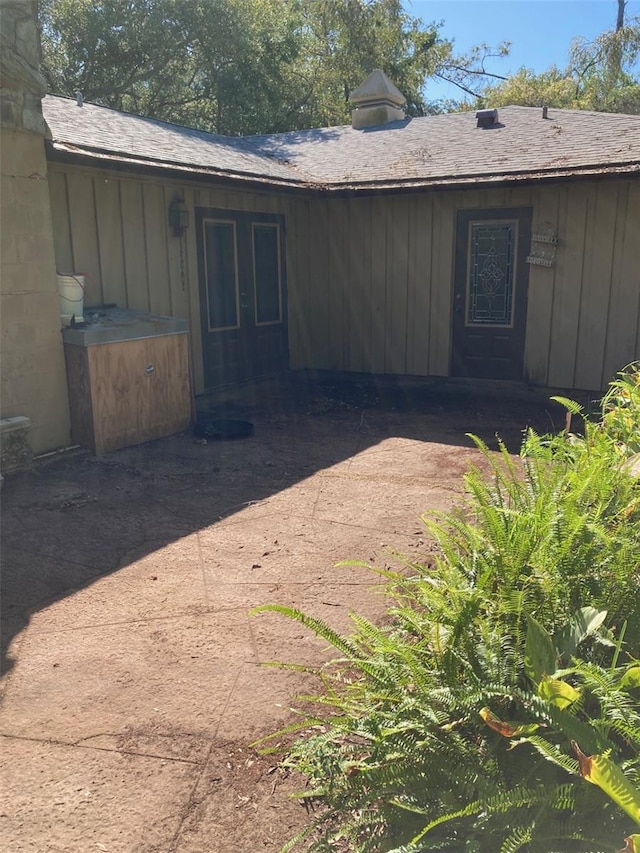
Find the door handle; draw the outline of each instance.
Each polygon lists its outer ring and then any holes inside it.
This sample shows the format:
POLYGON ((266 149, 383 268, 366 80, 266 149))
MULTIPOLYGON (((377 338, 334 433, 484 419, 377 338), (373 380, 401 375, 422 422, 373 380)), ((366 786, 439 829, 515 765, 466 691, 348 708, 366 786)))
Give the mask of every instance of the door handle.
POLYGON ((458 292, 455 296, 454 309, 455 313, 461 313, 463 309, 462 305, 463 301, 462 294, 458 292))

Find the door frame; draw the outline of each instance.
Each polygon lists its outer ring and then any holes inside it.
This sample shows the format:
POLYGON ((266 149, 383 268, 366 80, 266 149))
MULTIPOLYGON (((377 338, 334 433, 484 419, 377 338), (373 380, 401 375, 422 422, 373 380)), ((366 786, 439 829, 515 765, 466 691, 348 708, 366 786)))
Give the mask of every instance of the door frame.
POLYGON ((529 266, 526 261, 531 241, 533 210, 531 206, 474 208, 458 210, 456 216, 453 280, 451 311, 451 344, 450 375, 456 377, 519 380, 524 379, 524 361, 529 281, 529 266), (493 324, 470 324, 467 319, 469 284, 470 227, 473 222, 517 221, 518 225, 514 262, 514 278, 512 321, 511 325, 493 324), (479 337, 488 340, 492 334, 496 336, 499 329, 509 330, 511 353, 509 369, 500 376, 492 376, 482 370, 478 376, 469 371, 461 344, 464 340, 465 329, 475 328, 479 337))
POLYGON ((256 366, 265 368, 240 377, 224 375, 224 367, 218 368, 219 377, 212 381, 211 377, 216 374, 216 367, 211 363, 213 346, 211 335, 218 336, 219 352, 224 352, 226 332, 238 336, 240 349, 244 344, 241 337, 253 335, 254 347, 260 338, 281 336, 282 369, 289 369, 287 274, 286 251, 286 220, 284 214, 212 207, 201 205, 195 207, 196 254, 203 380, 205 390, 274 373, 269 367, 269 360, 256 359, 256 366), (234 224, 234 242, 237 310, 237 326, 209 329, 209 298, 206 275, 207 262, 205 252, 204 223, 208 220, 234 224), (257 322, 256 270, 254 252, 254 225, 275 225, 278 229, 279 305, 280 321, 257 322))

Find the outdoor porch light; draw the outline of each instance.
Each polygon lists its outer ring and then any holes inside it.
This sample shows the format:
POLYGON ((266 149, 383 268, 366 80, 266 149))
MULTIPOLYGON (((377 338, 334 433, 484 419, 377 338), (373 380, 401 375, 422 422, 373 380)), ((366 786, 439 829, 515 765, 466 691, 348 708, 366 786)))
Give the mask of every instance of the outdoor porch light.
POLYGON ((168 221, 169 225, 173 230, 174 236, 181 237, 183 233, 189 226, 189 212, 182 198, 175 198, 171 203, 169 207, 168 221))

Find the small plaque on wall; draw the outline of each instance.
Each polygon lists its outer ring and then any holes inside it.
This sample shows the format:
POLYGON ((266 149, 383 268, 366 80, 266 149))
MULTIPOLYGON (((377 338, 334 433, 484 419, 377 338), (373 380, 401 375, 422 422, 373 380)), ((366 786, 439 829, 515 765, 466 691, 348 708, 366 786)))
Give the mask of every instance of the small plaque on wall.
POLYGON ((530 264, 548 267, 552 267, 554 265, 555 259, 534 255, 530 255, 526 257, 526 262, 530 264))
POLYGON ((558 243, 558 235, 552 227, 550 223, 544 223, 543 226, 533 233, 532 236, 530 252, 526 259, 529 264, 547 267, 552 267, 556 259, 556 250, 558 243))

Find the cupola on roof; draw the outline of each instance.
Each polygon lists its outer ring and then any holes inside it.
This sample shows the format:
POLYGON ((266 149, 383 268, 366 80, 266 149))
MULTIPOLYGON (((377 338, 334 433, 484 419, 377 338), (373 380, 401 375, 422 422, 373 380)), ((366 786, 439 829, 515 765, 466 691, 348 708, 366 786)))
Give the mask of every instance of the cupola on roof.
POLYGON ((360 86, 351 93, 350 100, 357 106, 352 112, 352 126, 357 129, 383 125, 404 119, 405 115, 401 108, 407 100, 381 69, 375 69, 360 86))
POLYGON ((374 69, 363 83, 351 92, 350 99, 358 106, 370 103, 377 103, 381 101, 385 101, 396 107, 400 107, 404 105, 407 99, 404 96, 381 69, 374 69))

